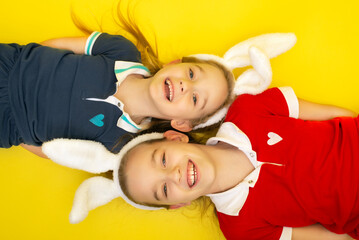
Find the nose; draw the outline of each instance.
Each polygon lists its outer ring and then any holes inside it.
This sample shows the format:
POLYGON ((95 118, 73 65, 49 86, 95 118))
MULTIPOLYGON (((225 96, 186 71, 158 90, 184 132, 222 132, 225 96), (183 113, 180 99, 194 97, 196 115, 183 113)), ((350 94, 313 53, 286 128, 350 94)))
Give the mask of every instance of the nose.
POLYGON ((181 171, 179 167, 177 166, 172 169, 171 170, 169 173, 169 177, 171 180, 172 181, 175 183, 180 183, 181 179, 181 171))
POLYGON ((191 91, 193 86, 192 87, 193 83, 191 81, 184 79, 182 80, 180 80, 180 87, 181 93, 185 94, 186 93, 189 91, 191 91))

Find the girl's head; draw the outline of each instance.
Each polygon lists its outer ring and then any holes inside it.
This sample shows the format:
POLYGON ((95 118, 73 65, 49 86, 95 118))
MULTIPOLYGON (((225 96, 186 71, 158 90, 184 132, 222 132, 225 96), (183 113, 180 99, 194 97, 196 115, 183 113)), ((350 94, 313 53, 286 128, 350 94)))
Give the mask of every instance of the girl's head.
MULTIPOLYGON (((153 48, 144 35, 131 16, 128 11, 126 16, 122 14, 118 14, 118 23, 129 35, 135 43, 141 54, 142 63, 148 68, 153 76, 153 81, 151 81, 150 91, 154 108, 153 115, 149 116, 153 119, 152 124, 154 125, 163 120, 170 121, 170 125, 178 130, 187 132, 197 125, 205 121, 219 109, 231 102, 232 98, 232 91, 234 83, 234 77, 231 71, 226 68, 221 64, 212 60, 201 60, 194 57, 185 57, 181 60, 175 61, 165 65, 159 60, 156 43, 153 48)), ((88 33, 93 31, 87 28, 73 13, 72 17, 78 27, 88 33)), ((120 13, 120 3, 118 9, 120 13)))
MULTIPOLYGON (((128 7, 127 16, 121 13, 121 0, 118 5, 117 18, 114 19, 119 25, 124 30, 131 35, 141 53, 142 62, 147 67, 157 80, 153 82, 152 90, 154 103, 159 111, 150 117, 166 120, 170 120, 173 127, 182 131, 189 131, 192 129, 198 129, 216 124, 224 118, 228 106, 231 101, 234 94, 238 95, 243 93, 256 94, 266 89, 271 82, 271 70, 269 59, 278 55, 290 49, 296 43, 296 38, 294 34, 266 34, 246 40, 236 45, 227 51, 223 58, 212 55, 195 55, 197 58, 184 58, 182 63, 168 65, 164 67, 158 57, 158 53, 156 44, 154 44, 155 48, 152 48, 147 39, 138 27, 130 14, 132 12, 128 7), (235 89, 233 92, 234 77, 231 71, 236 68, 249 66, 250 65, 254 66, 255 70, 251 69, 245 72, 237 79, 235 89), (186 83, 192 83, 192 91, 181 101, 177 102, 177 96, 186 90, 186 83)), ((80 29, 90 32, 80 20, 73 14, 73 20, 80 29)))
POLYGON ((207 60, 200 60, 193 57, 187 57, 180 60, 172 62, 166 65, 153 76, 149 88, 154 107, 159 114, 156 118, 171 120, 172 127, 181 131, 190 131, 193 127, 206 120, 212 115, 224 106, 229 104, 232 101, 231 94, 233 88, 234 80, 233 74, 223 66, 215 61, 207 60))
POLYGON ((173 131, 167 131, 164 135, 166 139, 145 142, 138 145, 129 151, 123 156, 119 170, 119 180, 122 190, 128 198, 137 203, 150 206, 165 206, 178 207, 189 204, 192 201, 207 194, 211 193, 212 185, 215 179, 215 168, 214 161, 201 145, 188 143, 188 137, 180 133, 173 131))
POLYGON ((84 181, 77 190, 70 215, 70 223, 77 223, 85 219, 89 211, 107 203, 115 198, 121 197, 129 204, 140 209, 155 210, 170 206, 175 207, 183 206, 200 197, 213 191, 215 178, 216 160, 205 149, 206 145, 188 144, 188 136, 174 131, 168 131, 164 133, 152 133, 140 135, 127 143, 118 154, 111 153, 100 143, 87 140, 55 139, 42 145, 42 150, 50 159, 59 164, 69 167, 93 173, 101 173, 113 171, 113 180, 99 176, 92 177, 84 181))

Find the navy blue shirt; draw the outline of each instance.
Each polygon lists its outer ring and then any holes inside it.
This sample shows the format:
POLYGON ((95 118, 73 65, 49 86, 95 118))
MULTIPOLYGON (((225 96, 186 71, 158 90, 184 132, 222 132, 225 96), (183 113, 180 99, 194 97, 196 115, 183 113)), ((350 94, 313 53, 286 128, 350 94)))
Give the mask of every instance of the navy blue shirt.
POLYGON ((130 41, 121 36, 115 36, 103 33, 94 33, 88 40, 86 50, 92 55, 81 55, 75 54, 71 51, 56 49, 39 45, 34 43, 21 47, 16 60, 9 74, 9 94, 11 109, 18 130, 12 134, 16 135, 15 145, 22 142, 32 145, 40 145, 44 142, 56 138, 66 138, 95 140, 103 143, 110 151, 115 144, 127 131, 115 125, 122 114, 121 109, 115 104, 109 104, 108 102, 87 100, 90 98, 105 99, 114 94, 117 89, 116 85, 117 81, 114 68, 116 60, 135 62, 141 62, 140 53, 130 41))

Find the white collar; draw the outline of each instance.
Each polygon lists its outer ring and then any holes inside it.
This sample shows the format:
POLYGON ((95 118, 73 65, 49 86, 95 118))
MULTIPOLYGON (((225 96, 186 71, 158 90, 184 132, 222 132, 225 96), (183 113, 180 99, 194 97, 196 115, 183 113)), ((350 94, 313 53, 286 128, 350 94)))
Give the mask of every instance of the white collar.
POLYGON ((127 76, 131 74, 139 74, 145 76, 143 77, 148 77, 151 75, 150 72, 147 67, 146 67, 142 64, 138 62, 120 61, 116 61, 115 63, 114 70, 118 83, 119 86, 127 76))
POLYGON ((221 125, 216 136, 211 138, 207 141, 207 145, 216 145, 219 141, 224 142, 231 145, 236 147, 240 150, 243 151, 255 168, 245 179, 236 186, 224 192, 213 194, 207 195, 215 205, 217 210, 222 213, 233 216, 237 216, 239 212, 243 206, 246 200, 249 193, 249 187, 254 187, 258 179, 262 163, 257 160, 256 152, 252 150, 252 147, 249 138, 234 124, 230 122, 226 122, 221 125))
POLYGON ((113 96, 109 96, 109 97, 105 99, 91 98, 86 98, 86 100, 93 101, 107 102, 108 103, 114 105, 119 108, 122 112, 122 114, 119 118, 117 122, 117 126, 127 131, 127 132, 136 133, 141 130, 147 128, 149 123, 151 119, 150 118, 146 119, 143 120, 141 124, 136 124, 131 118, 129 114, 124 111, 124 105, 120 100, 113 96))
MULTIPOLYGON (((120 100, 113 96, 109 96, 109 97, 105 99, 91 98, 86 98, 86 100, 95 101, 100 101, 109 103, 118 107, 123 113, 117 122, 117 126, 127 131, 132 133, 136 133, 141 130, 147 128, 149 123, 151 120, 150 118, 144 119, 140 125, 135 123, 131 118, 129 114, 124 111, 124 104, 120 100)), ((114 71, 116 76, 117 82, 117 87, 116 92, 118 87, 128 75, 133 74, 138 74, 142 75, 146 77, 150 76, 150 71, 142 64, 137 62, 119 61, 115 61, 114 71)))

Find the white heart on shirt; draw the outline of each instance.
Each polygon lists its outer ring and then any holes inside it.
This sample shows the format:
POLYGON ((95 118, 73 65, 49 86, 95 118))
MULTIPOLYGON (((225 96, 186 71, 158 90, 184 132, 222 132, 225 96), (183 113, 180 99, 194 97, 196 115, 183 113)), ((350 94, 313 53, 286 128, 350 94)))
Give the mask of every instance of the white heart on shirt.
POLYGON ((278 134, 271 132, 270 131, 267 135, 269 138, 267 142, 268 145, 274 145, 281 141, 282 139, 278 134))

